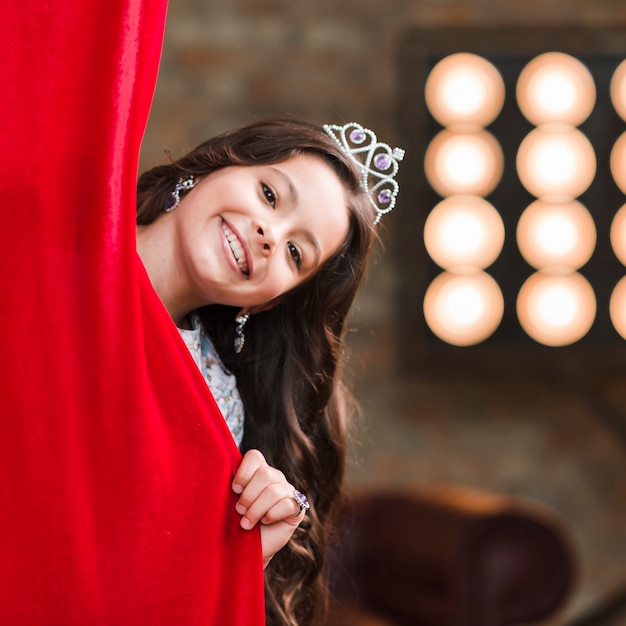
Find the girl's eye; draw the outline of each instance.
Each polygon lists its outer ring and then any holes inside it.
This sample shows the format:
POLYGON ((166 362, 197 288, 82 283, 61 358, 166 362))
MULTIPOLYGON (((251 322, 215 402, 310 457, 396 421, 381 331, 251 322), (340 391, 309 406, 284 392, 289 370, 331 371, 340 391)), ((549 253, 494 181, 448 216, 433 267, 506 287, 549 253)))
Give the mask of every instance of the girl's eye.
POLYGON ((296 265, 297 268, 300 269, 302 262, 302 257, 300 251, 293 243, 289 242, 287 244, 289 252, 296 265))
POLYGON ((265 184, 266 183, 261 183, 262 190, 263 194, 270 205, 275 209, 276 203, 276 197, 275 193, 272 188, 265 184))

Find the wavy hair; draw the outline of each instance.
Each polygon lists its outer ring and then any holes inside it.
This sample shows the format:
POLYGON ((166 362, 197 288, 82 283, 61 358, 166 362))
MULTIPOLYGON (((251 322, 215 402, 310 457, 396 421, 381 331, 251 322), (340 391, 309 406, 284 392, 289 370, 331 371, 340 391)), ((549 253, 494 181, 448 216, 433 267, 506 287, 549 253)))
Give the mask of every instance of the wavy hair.
POLYGON ((246 328, 246 346, 240 354, 233 353, 235 308, 218 305, 203 307, 198 312, 226 367, 235 374, 245 410, 245 423, 242 452, 255 447, 264 454, 269 464, 280 469, 291 483, 308 495, 312 507, 288 544, 274 556, 265 571, 267 625, 272 626, 307 626, 319 618, 320 607, 326 607, 326 593, 321 574, 327 542, 344 477, 347 427, 353 406, 343 380, 342 365, 347 316, 365 272, 375 237, 373 209, 361 188, 359 170, 320 126, 290 116, 260 121, 210 139, 181 158, 143 173, 138 180, 138 224, 149 224, 161 215, 167 196, 180 178, 201 177, 224 167, 279 163, 299 154, 315 155, 330 165, 347 191, 350 230, 340 249, 325 262, 312 277, 279 298, 277 305, 252 316, 246 328))

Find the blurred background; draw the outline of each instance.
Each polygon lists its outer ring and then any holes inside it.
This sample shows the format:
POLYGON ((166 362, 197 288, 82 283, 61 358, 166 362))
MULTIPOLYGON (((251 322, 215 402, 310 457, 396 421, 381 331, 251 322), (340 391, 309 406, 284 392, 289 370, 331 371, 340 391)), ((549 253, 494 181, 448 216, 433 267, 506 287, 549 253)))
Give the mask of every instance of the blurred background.
POLYGON ((382 219, 381 236, 367 284, 359 297, 352 320, 350 368, 363 414, 356 429, 348 480, 352 488, 429 486, 450 483, 529 499, 553 510, 568 528, 579 565, 576 589, 552 624, 568 624, 596 616, 595 624, 626 625, 626 351, 620 319, 626 312, 626 297, 610 306, 613 290, 626 271, 610 231, 618 211, 626 201, 624 152, 610 161, 626 122, 610 96, 611 79, 626 56, 626 4, 621 0, 378 0, 178 0, 170 4, 159 80, 141 155, 141 170, 165 161, 167 150, 175 157, 207 137, 261 117, 289 112, 322 123, 358 122, 376 131, 380 140, 407 150, 399 178, 401 189, 396 210, 382 219), (517 237, 516 229, 524 210, 543 194, 527 181, 515 156, 523 139, 546 120, 527 118, 516 89, 522 71, 534 57, 554 50, 581 60, 594 80, 582 79, 580 94, 593 96, 586 116, 565 122, 584 134, 596 159, 588 183, 570 195, 547 200, 556 205, 578 200, 594 237, 586 255, 555 275, 577 272, 591 289, 593 306, 572 336, 537 329, 538 320, 525 322, 517 298, 530 275, 548 269, 549 262, 532 260, 517 237), (448 265, 424 239, 425 226, 441 200, 459 193, 425 170, 425 154, 443 130, 464 134, 478 133, 484 127, 496 141, 497 171, 488 186, 460 192, 487 200, 497 228, 484 236, 492 250, 486 261, 448 265), (496 83, 504 101, 491 118, 460 125, 426 106, 425 83, 440 61, 457 52, 470 52, 486 60, 500 73, 496 83), (443 274, 460 277, 486 273, 497 286, 495 299, 482 305, 491 315, 472 340, 424 313, 425 297, 434 280, 443 274))

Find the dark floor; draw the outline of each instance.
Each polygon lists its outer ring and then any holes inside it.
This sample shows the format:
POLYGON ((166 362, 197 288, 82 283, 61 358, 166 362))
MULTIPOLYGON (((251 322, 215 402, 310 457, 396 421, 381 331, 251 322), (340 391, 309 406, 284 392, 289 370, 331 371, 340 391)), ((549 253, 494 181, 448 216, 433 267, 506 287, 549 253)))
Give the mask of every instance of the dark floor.
POLYGON ((362 487, 454 483, 529 498, 547 505, 566 523, 579 561, 580 575, 577 589, 561 613, 548 623, 552 626, 626 626, 626 364, 621 362, 621 354, 589 354, 537 366, 531 355, 527 363, 515 356, 500 356, 487 365, 464 356, 432 361, 415 373, 394 373, 392 340, 381 333, 364 336, 355 342, 358 396, 364 412, 358 432, 362 443, 353 450, 354 461, 349 472, 349 484, 362 487))

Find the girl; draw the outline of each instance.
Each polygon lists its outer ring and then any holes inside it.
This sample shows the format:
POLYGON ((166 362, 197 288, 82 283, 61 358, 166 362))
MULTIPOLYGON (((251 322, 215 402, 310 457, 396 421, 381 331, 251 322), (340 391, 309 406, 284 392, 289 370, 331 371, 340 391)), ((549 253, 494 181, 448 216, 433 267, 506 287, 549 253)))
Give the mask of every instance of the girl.
POLYGON ((260 521, 265 564, 283 546, 266 571, 266 600, 268 624, 311 624, 323 594, 320 576, 325 545, 344 472, 345 436, 349 405, 341 374, 341 358, 347 315, 365 270, 375 236, 375 222, 394 205, 397 187, 393 178, 402 155, 377 142, 373 133, 355 124, 320 127, 291 117, 262 121, 211 139, 182 158, 144 173, 138 183, 138 250, 155 289, 192 350, 195 342, 197 360, 244 456, 232 487, 240 496, 238 507, 244 529, 260 521), (303 516, 309 502, 294 486, 306 493, 311 503, 308 517, 303 516))

